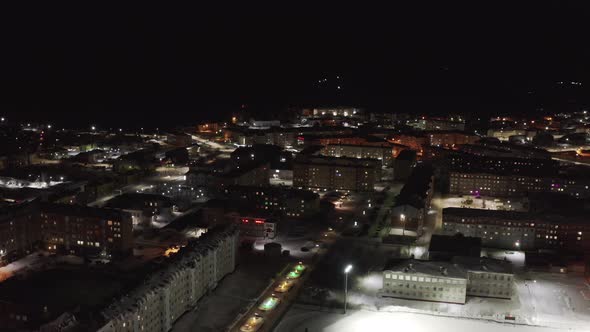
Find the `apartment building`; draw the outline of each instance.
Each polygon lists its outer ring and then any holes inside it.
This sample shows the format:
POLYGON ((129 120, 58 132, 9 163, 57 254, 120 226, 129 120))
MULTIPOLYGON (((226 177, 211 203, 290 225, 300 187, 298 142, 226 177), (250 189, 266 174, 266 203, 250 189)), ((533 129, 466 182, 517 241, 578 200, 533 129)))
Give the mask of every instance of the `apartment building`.
POLYGON ((480 209, 446 208, 443 212, 443 222, 441 233, 445 235, 452 235, 460 233, 466 236, 482 238, 482 245, 490 247, 510 249, 533 250, 542 249, 571 251, 576 252, 587 252, 590 248, 590 242, 587 235, 590 234, 590 228, 583 215, 576 216, 568 215, 542 214, 508 211, 496 211, 480 209))
POLYGON ((41 236, 39 224, 36 219, 39 213, 39 207, 37 202, 28 202, 28 203, 9 205, 0 208, 0 267, 31 252, 39 241, 41 236))
POLYGON ((88 207, 79 205, 40 203, 34 201, 4 208, 0 216, 0 262, 6 263, 29 253, 36 249, 40 249, 67 254, 75 254, 81 256, 103 254, 113 257, 128 254, 133 244, 131 216, 127 213, 109 209, 88 207))
POLYGON ((224 191, 225 195, 231 200, 246 203, 255 210, 263 211, 269 213, 277 213, 282 216, 300 218, 312 216, 319 212, 320 199, 318 195, 309 190, 278 187, 233 186, 229 186, 224 191))
POLYGON ((468 296, 501 298, 508 299, 512 297, 514 290, 514 276, 512 266, 509 262, 505 261, 481 257, 469 257, 457 256, 452 259, 452 264, 463 267, 467 272, 467 286, 466 293, 468 296))
POLYGON ((559 162, 550 159, 530 158, 498 157, 494 157, 472 154, 459 151, 453 151, 447 154, 447 159, 451 170, 462 172, 477 172, 497 174, 527 175, 530 176, 553 176, 558 174, 559 168, 559 162))
POLYGON ((461 131, 452 130, 450 131, 439 130, 435 131, 428 131, 423 134, 428 138, 428 143, 431 145, 443 147, 453 147, 465 144, 473 144, 481 139, 478 136, 461 131))
POLYGON ((137 331, 154 332, 162 332, 169 331, 176 320, 186 312, 193 309, 199 299, 210 290, 214 289, 222 278, 234 270, 236 262, 236 252, 238 244, 238 230, 234 224, 224 228, 211 230, 196 240, 192 241, 178 253, 170 263, 148 277, 145 282, 113 303, 100 313, 104 319, 104 323, 98 332, 133 332, 137 331))
POLYGON ((124 255, 130 252, 133 246, 132 223, 131 215, 125 212, 111 209, 89 207, 80 205, 58 204, 44 204, 41 206, 40 219, 41 238, 47 250, 63 253, 81 255, 91 255, 103 253, 110 255, 124 255))
POLYGON ((395 157, 401 150, 393 144, 388 142, 384 142, 377 144, 358 145, 348 144, 328 144, 322 151, 322 155, 333 157, 341 157, 365 159, 375 159, 380 161, 383 166, 392 166, 395 157))
POLYGON ((527 195, 528 193, 545 192, 549 192, 566 194, 580 198, 585 198, 590 197, 590 180, 582 178, 571 178, 559 176, 525 176, 517 174, 508 174, 474 173, 462 171, 452 171, 450 174, 450 182, 449 193, 457 195, 469 195, 503 197, 518 197, 527 195))
POLYGON ((301 155, 295 158, 293 169, 293 187, 303 189, 354 191, 364 192, 373 191, 375 183, 380 180, 380 173, 381 167, 379 161, 371 159, 345 158, 341 158, 320 156, 307 156, 301 155))

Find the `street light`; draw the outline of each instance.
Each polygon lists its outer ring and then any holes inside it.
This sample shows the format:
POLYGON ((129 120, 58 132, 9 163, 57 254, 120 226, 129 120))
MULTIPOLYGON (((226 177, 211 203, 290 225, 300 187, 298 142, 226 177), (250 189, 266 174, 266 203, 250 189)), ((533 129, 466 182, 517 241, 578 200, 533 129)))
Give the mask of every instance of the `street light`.
POLYGON ((346 314, 347 304, 347 281, 349 272, 352 270, 353 266, 350 264, 346 266, 346 267, 344 270, 345 277, 345 281, 344 294, 345 294, 344 299, 344 314, 346 314))

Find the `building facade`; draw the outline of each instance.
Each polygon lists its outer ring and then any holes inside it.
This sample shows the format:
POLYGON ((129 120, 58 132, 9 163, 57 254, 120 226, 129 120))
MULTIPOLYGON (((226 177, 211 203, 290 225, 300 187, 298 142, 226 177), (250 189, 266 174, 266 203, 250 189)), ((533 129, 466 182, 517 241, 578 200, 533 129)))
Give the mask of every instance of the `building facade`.
POLYGON ((104 253, 110 256, 115 255, 124 255, 129 253, 133 248, 132 217, 126 212, 102 208, 95 208, 79 205, 57 204, 44 204, 41 208, 40 218, 39 218, 43 243, 49 251, 80 255, 90 255, 104 253))
POLYGON ((449 193, 456 195, 468 195, 502 197, 518 197, 537 192, 549 192, 567 194, 579 198, 585 198, 590 197, 590 181, 587 179, 573 179, 556 176, 539 176, 505 175, 486 173, 477 173, 452 171, 450 174, 450 182, 449 193))
POLYGON ((441 263, 413 260, 409 260, 387 269, 383 273, 383 288, 381 292, 381 296, 418 300, 464 304, 466 299, 467 279, 467 274, 465 270, 448 263, 441 263))
POLYGON ((18 205, 4 207, 0 209, 0 266, 4 265, 25 255, 32 251, 41 238, 41 230, 37 221, 37 217, 39 213, 39 205, 35 202, 31 202, 18 205))
POLYGON ((343 157, 365 159, 375 159, 380 161, 383 166, 393 166, 394 157, 400 152, 393 147, 391 143, 385 142, 378 145, 362 145, 340 144, 330 144, 325 147, 322 152, 323 155, 333 157, 343 157))
POLYGON ((229 199, 249 204, 253 209, 275 214, 277 213, 282 216, 300 218, 312 216, 319 212, 320 204, 319 195, 308 190, 277 187, 230 186, 225 189, 225 193, 229 199))
POLYGON ((380 171, 381 167, 379 161, 370 159, 341 158, 318 156, 299 156, 294 160, 293 171, 293 187, 303 189, 351 191, 368 192, 374 190, 375 182, 380 181, 380 171))
POLYGON ((577 252, 584 252, 590 249, 590 241, 587 235, 590 231, 590 227, 581 216, 576 217, 545 214, 535 214, 522 212, 504 211, 495 211, 480 209, 446 208, 443 212, 443 222, 441 233, 445 235, 453 235, 458 233, 472 237, 481 237, 483 246, 508 249, 534 250, 539 249, 562 250, 577 252))
POLYGON ((451 263, 445 262, 410 260, 403 261, 383 271, 383 287, 380 292, 380 296, 417 300, 452 303, 465 304, 467 296, 490 297, 508 299, 512 298, 514 278, 511 265, 507 262, 485 258, 455 257, 451 263))
POLYGON ((176 255, 181 255, 161 270, 151 275, 146 281, 131 292, 112 304, 102 312, 104 323, 98 332, 133 332, 137 331, 154 332, 162 332, 169 331, 176 320, 186 312, 194 308, 198 300, 210 290, 214 289, 220 280, 235 269, 238 243, 238 230, 234 224, 221 230, 210 231, 197 240, 191 242, 176 255))

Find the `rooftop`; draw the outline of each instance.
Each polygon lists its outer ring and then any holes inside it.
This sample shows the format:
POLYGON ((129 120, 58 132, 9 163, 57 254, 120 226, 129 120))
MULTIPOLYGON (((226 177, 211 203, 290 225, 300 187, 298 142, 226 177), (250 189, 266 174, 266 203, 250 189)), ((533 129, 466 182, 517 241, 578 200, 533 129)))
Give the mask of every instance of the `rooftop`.
POLYGON ((501 260, 484 257, 473 257, 457 256, 452 259, 452 263, 461 266, 469 271, 476 272, 489 272, 511 274, 513 273, 513 269, 512 265, 509 261, 505 261, 501 260))
POLYGON ((482 239, 477 237, 466 237, 460 234, 451 236, 443 235, 433 234, 429 246, 429 251, 435 251, 452 252, 458 254, 467 255, 471 248, 481 248, 482 239))
POLYGON ((433 172, 432 166, 422 164, 415 167, 409 178, 407 180, 399 195, 396 197, 395 206, 410 205, 420 208, 424 208, 424 200, 427 196, 427 193, 430 188, 433 172))
POLYGON ((465 279, 467 278, 467 271, 463 268, 455 264, 444 262, 423 261, 423 260, 408 259, 406 260, 400 260, 391 262, 391 264, 384 269, 385 271, 400 272, 408 274, 424 275, 438 277, 458 278, 465 279))
POLYGON ((108 219, 120 220, 126 214, 122 212, 117 210, 106 208, 101 208, 91 207, 80 205, 65 204, 45 203, 41 203, 41 211, 44 213, 51 213, 70 216, 89 217, 108 219))
POLYGON ((173 204, 172 199, 168 197, 163 195, 146 193, 124 193, 113 198, 107 202, 106 206, 110 208, 122 209, 137 208, 145 209, 145 202, 148 201, 152 202, 154 201, 163 202, 164 207, 171 207, 173 204))
POLYGON ((295 159, 295 163, 312 164, 322 164, 338 166, 345 166, 368 167, 378 167, 379 161, 375 159, 361 158, 335 157, 321 156, 317 155, 309 156, 299 154, 295 159))

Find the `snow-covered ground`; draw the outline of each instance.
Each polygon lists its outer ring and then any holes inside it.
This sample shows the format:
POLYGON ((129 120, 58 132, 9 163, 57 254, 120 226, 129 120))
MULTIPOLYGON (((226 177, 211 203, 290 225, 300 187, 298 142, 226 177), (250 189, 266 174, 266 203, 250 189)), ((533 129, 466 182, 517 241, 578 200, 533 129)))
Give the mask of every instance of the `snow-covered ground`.
POLYGON ((20 273, 25 273, 31 271, 36 271, 43 270, 54 264, 70 264, 74 265, 83 264, 83 259, 79 257, 70 255, 62 256, 50 256, 50 254, 46 252, 40 252, 31 254, 4 266, 0 267, 0 282, 12 277, 20 273))
POLYGON ((514 198, 508 199, 503 198, 487 197, 475 198, 469 195, 464 195, 458 198, 455 194, 450 196, 445 196, 441 197, 439 203, 440 208, 460 207, 477 209, 500 210, 524 211, 526 210, 523 206, 522 202, 514 198), (472 204, 467 204, 463 203, 468 199, 472 199, 472 204))
POLYGON ((257 240, 254 244, 254 249, 257 251, 264 251, 264 246, 266 243, 275 242, 281 244, 283 250, 289 250, 290 256, 294 257, 298 259, 307 259, 317 254, 319 247, 316 247, 316 242, 311 240, 309 237, 304 237, 292 238, 285 236, 280 236, 280 235, 272 239, 257 240), (301 248, 305 247, 309 249, 308 251, 302 251, 301 248))
POLYGON ((300 306, 294 306, 273 331, 278 332, 313 332, 317 331, 334 332, 352 332, 369 331, 373 332, 388 331, 428 332, 432 331, 443 332, 473 331, 482 332, 550 332, 563 331, 562 329, 554 328, 497 323, 488 321, 468 319, 463 319, 404 312, 383 312, 364 310, 351 310, 345 315, 340 312, 329 312, 306 309, 300 306))
MULTIPOLYGON (((531 272, 518 276, 515 285, 515 294, 511 300, 476 297, 469 297, 465 305, 408 300, 392 298, 379 298, 377 294, 382 285, 381 273, 373 272, 366 275, 353 277, 354 289, 349 291, 348 302, 351 307, 360 308, 371 311, 390 312, 407 312, 440 315, 452 317, 498 321, 504 321, 505 316, 513 316, 517 324, 522 324, 574 330, 590 330, 590 288, 582 274, 563 274, 531 272)), ((329 296, 332 300, 343 302, 343 296, 341 292, 331 291, 329 296)))

